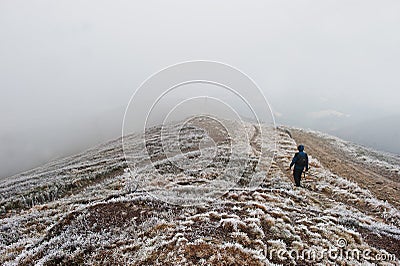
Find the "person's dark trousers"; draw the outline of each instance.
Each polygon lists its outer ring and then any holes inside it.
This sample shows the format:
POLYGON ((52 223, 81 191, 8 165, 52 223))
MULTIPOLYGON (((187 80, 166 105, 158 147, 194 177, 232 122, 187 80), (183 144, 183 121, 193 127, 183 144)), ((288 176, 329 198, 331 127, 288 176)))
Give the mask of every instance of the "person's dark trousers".
POLYGON ((301 176, 303 171, 303 170, 301 167, 300 169, 294 168, 293 173, 294 178, 295 182, 295 184, 298 188, 300 185, 301 176))

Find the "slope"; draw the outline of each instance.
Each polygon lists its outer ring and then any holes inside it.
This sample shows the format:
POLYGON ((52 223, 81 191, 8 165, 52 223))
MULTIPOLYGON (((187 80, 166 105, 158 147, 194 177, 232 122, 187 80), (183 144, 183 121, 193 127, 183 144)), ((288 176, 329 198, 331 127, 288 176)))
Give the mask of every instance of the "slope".
MULTIPOLYGON (((229 190, 219 198, 210 198, 204 205, 189 207, 168 204, 148 195, 145 191, 132 189, 135 185, 124 162, 119 140, 95 148, 85 153, 60 161, 0 183, 2 212, 0 220, 0 263, 6 265, 67 265, 76 264, 99 265, 270 265, 278 264, 293 265, 359 265, 364 264, 399 265, 400 212, 394 203, 381 200, 375 192, 346 177, 343 172, 339 172, 310 141, 315 139, 316 133, 283 127, 276 129, 277 146, 272 146, 260 139, 258 129, 249 123, 248 128, 252 133, 252 153, 256 154, 261 146, 273 149, 276 155, 260 187, 252 190, 229 190), (297 146, 295 139, 305 143, 309 148, 311 169, 310 174, 303 183, 305 188, 294 188, 290 171, 286 169, 297 146), (336 255, 348 250, 369 251, 367 256, 336 255), (336 256, 330 256, 327 251, 335 252, 336 256), (58 186, 64 188, 59 194, 58 186), (312 255, 300 257, 308 252, 312 255), (314 253, 322 256, 312 257, 314 253)), ((375 157, 369 161, 374 167, 394 172, 390 179, 395 183, 398 165, 394 158, 379 154, 380 160, 375 157)), ((319 134, 321 143, 333 141, 331 137, 319 134)), ((140 142, 138 136, 130 136, 132 143, 140 142)), ((167 161, 159 159, 159 167, 166 167, 167 161)), ((386 181, 389 177, 376 175, 375 179, 386 181)), ((343 149, 343 156, 353 156, 349 150, 343 149)), ((145 165, 136 174, 146 174, 145 165)), ((246 151, 242 156, 249 156, 246 151)), ((348 172, 355 170, 349 167, 348 172)))

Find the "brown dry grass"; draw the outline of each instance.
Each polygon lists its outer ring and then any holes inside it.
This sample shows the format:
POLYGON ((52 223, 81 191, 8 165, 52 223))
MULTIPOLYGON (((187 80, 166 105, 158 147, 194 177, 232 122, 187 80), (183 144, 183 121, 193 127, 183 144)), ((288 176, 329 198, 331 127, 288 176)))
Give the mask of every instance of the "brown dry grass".
POLYGON ((296 143, 305 145, 308 153, 315 158, 317 158, 325 168, 329 169, 333 173, 343 177, 356 183, 362 188, 370 190, 375 197, 381 200, 386 200, 397 208, 400 209, 400 181, 392 173, 380 168, 373 168, 359 162, 341 151, 331 143, 324 139, 316 135, 292 129, 290 131, 296 143))

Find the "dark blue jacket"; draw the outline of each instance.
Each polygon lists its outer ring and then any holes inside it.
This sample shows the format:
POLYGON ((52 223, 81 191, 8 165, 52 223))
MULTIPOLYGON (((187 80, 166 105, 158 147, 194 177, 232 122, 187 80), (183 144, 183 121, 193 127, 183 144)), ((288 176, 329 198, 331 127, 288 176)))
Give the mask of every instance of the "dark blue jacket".
POLYGON ((290 166, 291 168, 294 164, 295 165, 295 169, 304 170, 304 166, 305 167, 307 171, 309 167, 308 164, 308 155, 303 151, 299 151, 301 152, 296 153, 293 158, 291 163, 290 166), (297 164, 298 161, 300 157, 305 157, 306 159, 306 164, 303 166, 297 164))

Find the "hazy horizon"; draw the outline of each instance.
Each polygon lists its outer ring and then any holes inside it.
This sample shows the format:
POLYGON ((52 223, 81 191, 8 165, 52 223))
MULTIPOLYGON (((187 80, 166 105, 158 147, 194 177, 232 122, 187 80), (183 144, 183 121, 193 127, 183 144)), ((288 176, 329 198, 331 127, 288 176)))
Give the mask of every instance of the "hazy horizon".
POLYGON ((398 103, 400 84, 398 73, 400 66, 400 1, 255 1, 250 3, 231 1, 210 1, 194 2, 172 1, 149 1, 138 3, 127 1, 100 2, 96 1, 0 1, 0 86, 2 93, 0 101, 0 131, 1 159, 0 177, 10 176, 52 160, 82 151, 94 145, 120 136, 124 111, 133 92, 151 75, 163 68, 180 62, 200 59, 222 62, 234 66, 250 76, 259 86, 269 101, 278 124, 315 129, 380 150, 400 154, 400 111, 398 103))

